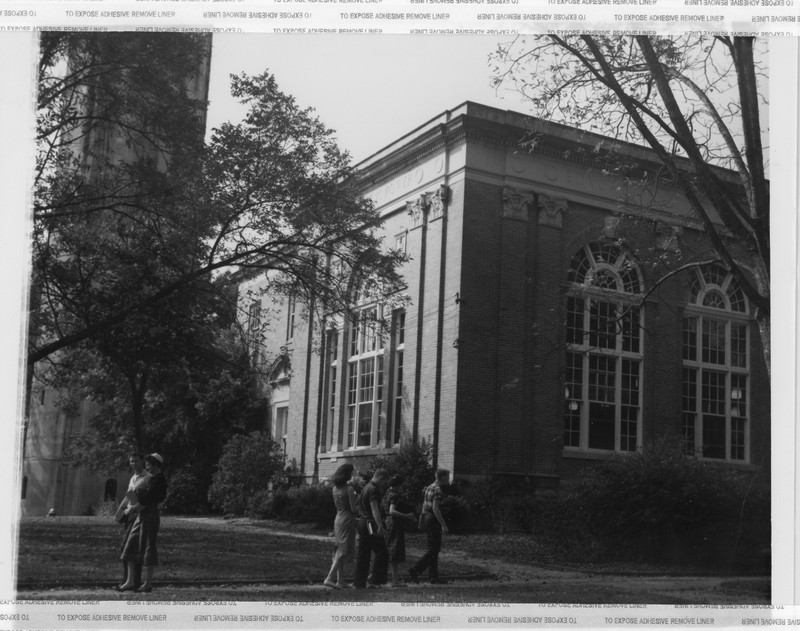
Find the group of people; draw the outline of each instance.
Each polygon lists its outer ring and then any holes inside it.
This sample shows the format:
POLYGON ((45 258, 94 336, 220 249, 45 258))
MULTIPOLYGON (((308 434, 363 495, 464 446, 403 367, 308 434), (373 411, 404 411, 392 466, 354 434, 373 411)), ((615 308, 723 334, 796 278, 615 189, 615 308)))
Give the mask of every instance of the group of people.
MULTIPOLYGON (((332 565, 323 585, 333 588, 354 587, 360 589, 389 584, 392 588, 402 585, 399 575, 399 565, 406 560, 405 529, 415 518, 414 505, 402 495, 403 477, 396 475, 390 477, 385 469, 378 468, 358 495, 352 485, 354 465, 347 463, 339 467, 333 477, 333 497, 337 512, 334 523, 335 549, 332 565), (347 584, 344 579, 345 567, 355 558, 354 584, 347 584), (391 581, 387 578, 391 567, 391 581)), ((435 481, 424 490, 422 509, 419 519, 419 528, 426 533, 427 551, 408 571, 410 578, 417 584, 427 568, 430 583, 442 583, 438 570, 438 556, 441 549, 442 537, 448 530, 440 506, 443 495, 442 486, 449 482, 450 472, 444 469, 438 469, 435 481)))
MULTIPOLYGON (((359 494, 353 485, 354 465, 347 463, 339 467, 333 477, 333 499, 337 512, 334 523, 335 549, 332 565, 323 585, 333 588, 400 586, 399 565, 406 561, 405 530, 415 519, 414 504, 404 497, 401 490, 404 480, 399 474, 390 477, 386 469, 378 468, 359 494), (356 560, 353 584, 345 582, 346 567, 352 560, 356 560)), ((123 528, 120 559, 123 565, 123 581, 114 588, 118 591, 150 592, 153 588, 153 572, 158 563, 157 537, 160 525, 158 505, 166 499, 167 485, 163 470, 163 458, 157 453, 147 455, 131 454, 128 461, 133 472, 126 494, 114 516, 123 528)), ((410 578, 417 583, 427 569, 430 583, 442 583, 438 570, 438 559, 443 537, 448 531, 440 506, 443 495, 442 486, 449 482, 450 471, 438 469, 435 481, 424 490, 419 528, 426 533, 427 551, 408 571, 410 578)))
POLYGON ((130 454, 129 463, 133 472, 126 494, 117 510, 115 518, 123 527, 121 558, 123 565, 123 581, 114 589, 121 591, 151 592, 153 587, 152 580, 155 566, 158 565, 157 538, 160 525, 158 506, 167 496, 167 485, 163 470, 163 459, 157 452, 145 456, 141 454, 130 454))

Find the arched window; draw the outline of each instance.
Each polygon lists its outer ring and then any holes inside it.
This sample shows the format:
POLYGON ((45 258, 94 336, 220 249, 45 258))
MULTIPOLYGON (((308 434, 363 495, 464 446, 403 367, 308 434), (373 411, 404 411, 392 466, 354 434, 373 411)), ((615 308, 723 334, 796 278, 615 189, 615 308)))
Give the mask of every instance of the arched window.
POLYGON ((749 304, 736 279, 724 268, 717 264, 693 271, 683 323, 682 432, 687 451, 706 458, 747 462, 749 458, 749 304))
POLYGON ((641 444, 641 368, 642 364, 641 307, 642 278, 638 267, 623 248, 614 243, 591 243, 581 248, 572 259, 568 275, 570 285, 567 298, 564 445, 569 449, 634 452, 641 444))

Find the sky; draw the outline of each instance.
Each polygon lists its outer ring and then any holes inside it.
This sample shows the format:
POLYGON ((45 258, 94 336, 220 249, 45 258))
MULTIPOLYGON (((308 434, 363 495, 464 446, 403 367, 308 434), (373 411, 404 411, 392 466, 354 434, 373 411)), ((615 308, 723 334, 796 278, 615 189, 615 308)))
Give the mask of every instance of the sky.
POLYGON ((299 105, 314 108, 324 124, 335 131, 340 147, 349 151, 355 163, 362 160, 441 113, 469 100, 504 109, 526 112, 525 105, 510 91, 498 93, 490 86, 489 55, 501 40, 486 36, 448 36, 446 47, 439 37, 404 35, 303 35, 215 34, 213 39, 208 118, 208 128, 218 127, 222 122, 240 120, 244 112, 229 94, 229 75, 244 72, 255 75, 269 69, 281 90, 295 97, 299 105))

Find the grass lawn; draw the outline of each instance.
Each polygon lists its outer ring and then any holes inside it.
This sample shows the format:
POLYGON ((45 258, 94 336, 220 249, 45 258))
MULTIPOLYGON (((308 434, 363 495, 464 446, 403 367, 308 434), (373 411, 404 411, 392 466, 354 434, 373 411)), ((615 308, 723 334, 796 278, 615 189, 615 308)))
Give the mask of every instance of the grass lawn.
MULTIPOLYGON (((298 581, 321 582, 330 567, 334 541, 327 531, 300 524, 239 519, 163 517, 159 537, 159 566, 156 575, 158 581, 198 582, 213 581, 298 581)), ((120 580, 122 568, 119 558, 122 529, 109 518, 95 517, 24 518, 19 525, 18 585, 44 584, 107 583, 120 580)), ((439 565, 442 573, 472 574, 482 571, 480 564, 444 561, 439 565)), ((412 534, 407 541, 421 550, 425 547, 421 535, 412 534)))
MULTIPOLYGON (((163 517, 159 539, 160 564, 155 575, 156 588, 152 594, 119 594, 110 588, 122 578, 119 557, 122 529, 109 518, 95 517, 24 518, 20 524, 17 566, 18 598, 34 600, 109 600, 310 601, 450 602, 561 603, 768 604, 770 595, 770 577, 705 576, 699 573, 638 566, 555 566, 544 561, 547 556, 533 537, 522 534, 496 535, 450 535, 445 538, 440 564, 440 574, 452 580, 448 585, 407 584, 400 589, 332 590, 321 585, 330 564, 334 541, 328 531, 300 524, 240 519, 163 517)), ((407 563, 400 568, 405 578, 407 567, 425 550, 424 534, 410 533, 407 537, 407 563)))

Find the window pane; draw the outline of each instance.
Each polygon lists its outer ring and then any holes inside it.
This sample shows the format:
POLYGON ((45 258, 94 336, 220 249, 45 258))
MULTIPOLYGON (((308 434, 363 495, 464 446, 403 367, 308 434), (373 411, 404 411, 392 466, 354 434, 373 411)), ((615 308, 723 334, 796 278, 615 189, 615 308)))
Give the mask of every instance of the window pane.
POLYGON ((612 357, 593 355, 589 357, 589 401, 609 402, 613 403, 615 400, 615 359, 612 357))
POLYGON ((605 302, 600 302, 592 300, 590 304, 590 322, 589 345, 597 348, 616 349, 617 316, 615 305, 605 302))
POLYGON ((686 317, 683 321, 683 360, 696 361, 697 359, 697 317, 686 317))
POLYGON ((566 358, 564 439, 565 445, 575 447, 580 446, 580 412, 581 408, 583 375, 583 354, 567 352, 566 358))
POLYGON ((746 419, 733 416, 731 420, 731 459, 741 461, 745 460, 745 435, 746 419))
POLYGON ((358 364, 355 362, 349 364, 348 389, 348 422, 347 439, 346 443, 349 448, 355 446, 356 405, 358 400, 358 375, 357 370, 358 364))
POLYGON ((371 430, 373 406, 371 402, 359 404, 358 431, 358 441, 357 446, 369 446, 371 438, 371 430))
POLYGON ((619 272, 623 285, 623 290, 627 293, 639 293, 641 290, 641 285, 637 268, 630 261, 626 260, 619 268, 619 272))
POLYGON ((359 323, 357 315, 351 324, 350 329, 350 349, 349 356, 352 357, 359 355, 359 346, 360 328, 359 323))
POLYGON ((747 325, 731 324, 731 366, 739 368, 747 368, 747 325))
POLYGON ((565 400, 564 436, 564 445, 572 447, 580 447, 580 426, 581 402, 574 400, 565 400))
POLYGON ((702 352, 702 361, 705 363, 720 365, 725 365, 725 322, 703 319, 702 352))
POLYGON ((616 447, 614 443, 615 407, 613 404, 604 404, 591 402, 589 406, 589 427, 588 432, 589 448, 596 449, 612 450, 616 447))
POLYGON ((621 412, 621 423, 620 446, 620 451, 635 451, 637 447, 638 407, 628 406, 623 405, 621 412))
POLYGON ((639 402, 639 362, 630 360, 622 360, 621 390, 621 403, 625 405, 633 406, 638 408, 639 402))
POLYGON ((622 318, 622 333, 623 351, 627 352, 638 353, 640 349, 640 309, 637 307, 625 307, 622 318))
POLYGON ((569 344, 583 344, 584 331, 583 330, 584 304, 584 300, 573 297, 567 297, 567 313, 566 342, 569 344))
POLYGON ((728 290, 728 295, 730 302, 732 311, 743 313, 747 313, 747 306, 746 299, 742 290, 734 278, 732 279, 728 290))
POLYGON ((363 360, 360 361, 359 395, 359 402, 367 401, 371 402, 373 398, 374 378, 375 378, 374 367, 374 358, 363 360))
POLYGON ((394 428, 393 443, 397 445, 400 441, 402 416, 403 376, 403 370, 404 352, 401 350, 396 353, 396 379, 394 391, 395 401, 394 400, 393 420, 394 428))
POLYGON ((717 285, 718 287, 722 287, 728 275, 727 269, 719 265, 711 265, 703 268, 702 273, 705 281, 707 285, 717 285))
POLYGON ((712 371, 704 371, 702 377, 702 410, 704 414, 723 415, 726 413, 725 399, 725 374, 712 371))
POLYGON ((725 416, 716 416, 704 415, 703 420, 703 456, 708 458, 725 459, 725 416))
POLYGON ((727 308, 726 305, 725 300, 721 293, 716 291, 712 291, 707 293, 703 301, 703 305, 707 307, 715 308, 724 310, 727 308))
POLYGON ((570 265, 570 269, 568 273, 568 281, 572 283, 584 283, 587 274, 591 268, 591 262, 588 257, 585 248, 581 248, 573 258, 570 265))
POLYGON ((697 369, 684 368, 682 380, 682 433, 687 453, 694 454, 696 449, 695 442, 696 438, 697 408, 697 369))
POLYGON ((337 370, 336 366, 331 367, 330 380, 330 390, 329 409, 327 423, 327 436, 325 444, 326 449, 332 445, 335 422, 336 402, 337 380, 337 370))
POLYGON ((615 290, 619 289, 616 276, 607 270, 599 270, 594 276, 592 280, 592 285, 600 289, 615 290))

